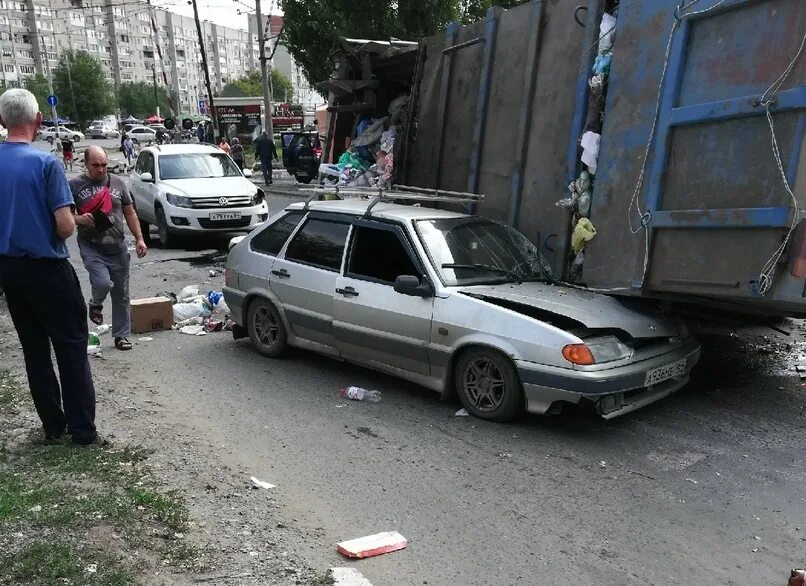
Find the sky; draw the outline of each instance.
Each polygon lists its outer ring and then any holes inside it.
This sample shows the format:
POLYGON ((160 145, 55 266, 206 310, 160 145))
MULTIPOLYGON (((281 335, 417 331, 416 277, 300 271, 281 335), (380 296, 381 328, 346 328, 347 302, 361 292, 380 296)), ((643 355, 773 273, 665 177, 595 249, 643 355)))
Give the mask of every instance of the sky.
MULTIPOLYGON (((200 19, 217 23, 234 28, 239 28, 244 30, 248 29, 247 13, 254 13, 255 0, 197 0, 200 19), (241 15, 237 14, 240 9, 241 15)), ((152 0, 154 5, 186 16, 193 17, 193 7, 184 0, 152 0)), ((271 10, 273 14, 282 14, 277 0, 262 0, 261 5, 264 16, 268 15, 271 10)))

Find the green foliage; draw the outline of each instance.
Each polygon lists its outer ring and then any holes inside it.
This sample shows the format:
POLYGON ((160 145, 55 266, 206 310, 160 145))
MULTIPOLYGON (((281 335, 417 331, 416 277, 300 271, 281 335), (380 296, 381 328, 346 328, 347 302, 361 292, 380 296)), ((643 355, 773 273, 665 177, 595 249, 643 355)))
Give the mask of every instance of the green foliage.
POLYGON ((59 99, 58 110, 60 117, 68 117, 82 125, 91 120, 112 113, 115 107, 112 89, 105 76, 100 62, 86 51, 75 51, 67 50, 62 55, 60 61, 53 74, 54 90, 59 99))
MULTIPOLYGON (((154 87, 153 83, 141 82, 127 82, 119 85, 117 89, 117 104, 121 111, 121 115, 125 118, 129 115, 142 119, 156 113, 154 87)), ((168 95, 164 87, 157 86, 157 100, 162 117, 167 116, 170 110, 169 106, 168 95)))
POLYGON ((330 0, 326 2, 319 0, 281 0, 285 25, 282 41, 302 68, 308 80, 313 84, 328 79, 330 71, 330 56, 338 44, 339 37, 416 40, 435 34, 461 15, 460 4, 457 0, 408 0, 404 2, 389 2, 385 0, 330 0))
POLYGON ((47 98, 50 94, 48 81, 42 74, 36 74, 36 76, 25 81, 24 86, 35 95, 41 112, 46 119, 51 117, 51 108, 47 103, 47 98))
POLYGON ((490 7, 497 6, 508 9, 524 3, 528 0, 463 0, 460 5, 460 21, 465 24, 479 21, 485 18, 486 12, 490 7))
MULTIPOLYGON (((263 96, 261 75, 260 71, 251 71, 244 77, 235 80, 223 88, 221 95, 226 97, 241 96, 263 96)), ((284 101, 293 102, 293 87, 292 83, 285 74, 273 68, 271 73, 274 102, 280 102, 284 101)))

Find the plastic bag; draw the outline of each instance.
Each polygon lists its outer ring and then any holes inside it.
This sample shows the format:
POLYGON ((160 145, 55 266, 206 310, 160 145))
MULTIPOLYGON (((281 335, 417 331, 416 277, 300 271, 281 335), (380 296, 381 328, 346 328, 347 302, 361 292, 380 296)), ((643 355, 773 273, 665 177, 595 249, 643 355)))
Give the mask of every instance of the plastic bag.
POLYGON ((359 135, 351 144, 352 147, 365 147, 379 142, 384 131, 385 126, 389 120, 388 116, 377 120, 376 120, 359 135))
POLYGON ((589 217, 592 195, 590 190, 587 190, 582 193, 577 201, 577 207, 579 212, 581 216, 585 217, 589 217))
POLYGON ((577 205, 577 198, 573 196, 561 199, 555 203, 555 206, 565 208, 571 210, 575 209, 577 205))
POLYGON ((387 153, 392 152, 394 148, 394 146, 396 135, 396 128, 397 127, 393 126, 384 132, 383 131, 380 141, 380 148, 387 153))
POLYGON ((179 302, 184 302, 188 299, 195 297, 199 295, 199 290, 198 286, 192 285, 184 287, 176 297, 179 302))
POLYGON ((222 293, 218 291, 209 291, 207 294, 207 299, 210 306, 215 306, 219 304, 223 297, 222 293))
POLYGON ((587 130, 583 135, 580 143, 583 149, 581 160, 587 166, 590 173, 595 175, 597 169, 597 165, 599 146, 601 138, 599 134, 587 130))
POLYGON ((598 53, 604 53, 611 50, 614 40, 615 32, 616 18, 608 13, 604 13, 600 23, 598 53))
POLYGON ((596 230, 591 221, 587 218, 584 217, 579 219, 576 226, 573 231, 571 239, 572 249, 575 254, 579 254, 585 247, 586 243, 593 239, 596 234, 596 230))
POLYGON ((593 73, 596 75, 609 75, 612 59, 612 54, 608 53, 598 55, 595 59, 593 69, 593 73))
POLYGON ((592 183, 591 176, 589 172, 583 170, 578 178, 574 183, 575 189, 572 190, 580 194, 591 189, 592 183))
POLYGON ((210 310, 201 303, 178 303, 173 306, 174 318, 174 322, 182 322, 189 319, 197 317, 210 317, 210 310))

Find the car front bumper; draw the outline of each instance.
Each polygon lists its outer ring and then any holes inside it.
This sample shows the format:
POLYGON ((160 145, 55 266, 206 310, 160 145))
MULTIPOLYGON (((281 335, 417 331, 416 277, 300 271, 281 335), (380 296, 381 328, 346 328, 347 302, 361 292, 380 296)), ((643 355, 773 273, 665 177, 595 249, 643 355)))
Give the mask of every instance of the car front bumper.
POLYGON ((560 402, 576 404, 584 400, 592 401, 598 413, 605 419, 610 419, 630 412, 659 400, 679 390, 688 383, 690 372, 700 358, 700 345, 695 339, 689 339, 670 351, 648 359, 609 369, 594 371, 573 370, 542 365, 526 361, 515 361, 524 390, 528 412, 540 414, 548 413, 553 404, 560 402), (683 374, 648 387, 644 386, 647 373, 654 369, 672 364, 683 359, 687 360, 683 374))
POLYGON ((183 208, 170 205, 166 202, 163 206, 169 228, 173 232, 197 233, 204 232, 221 232, 250 231, 264 223, 269 217, 268 207, 265 201, 257 205, 248 207, 212 209, 183 208), (230 220, 210 220, 210 214, 236 212, 241 215, 240 219, 230 220))

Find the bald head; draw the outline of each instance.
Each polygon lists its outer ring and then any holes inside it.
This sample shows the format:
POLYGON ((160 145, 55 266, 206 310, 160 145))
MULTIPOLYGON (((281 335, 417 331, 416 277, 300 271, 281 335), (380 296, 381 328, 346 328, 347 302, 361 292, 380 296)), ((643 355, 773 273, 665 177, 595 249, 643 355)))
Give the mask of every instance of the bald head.
POLYGON ((84 153, 84 160, 87 171, 87 176, 94 181, 100 181, 104 180, 107 174, 108 158, 106 152, 98 146, 94 145, 87 147, 84 153))

